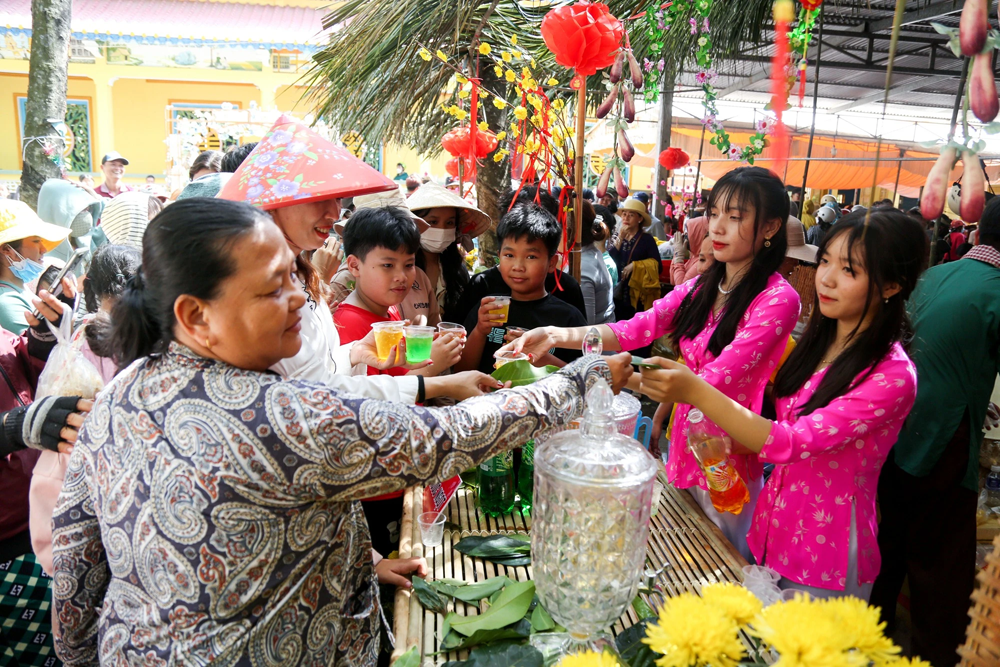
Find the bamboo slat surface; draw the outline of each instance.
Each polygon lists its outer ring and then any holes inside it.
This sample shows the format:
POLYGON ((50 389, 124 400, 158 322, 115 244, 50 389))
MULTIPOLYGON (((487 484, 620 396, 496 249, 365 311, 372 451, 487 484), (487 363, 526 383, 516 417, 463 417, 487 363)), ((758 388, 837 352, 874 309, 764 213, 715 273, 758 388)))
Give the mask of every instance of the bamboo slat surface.
MULTIPOLYGON (((666 596, 700 591, 702 585, 718 582, 742 582, 742 567, 747 563, 707 518, 688 492, 670 486, 661 471, 659 482, 664 485, 657 514, 651 519, 646 564, 647 569, 660 572, 655 580, 666 596)), ((530 534, 531 517, 518 510, 498 518, 488 517, 477 509, 473 490, 461 488, 445 509, 447 520, 442 547, 424 548, 421 542, 419 524, 413 518, 415 512, 419 512, 423 489, 415 488, 406 493, 399 556, 403 558, 425 556, 430 570, 430 579, 447 578, 464 580, 471 583, 502 575, 514 580, 532 579, 532 566, 508 567, 458 553, 452 546, 466 536, 511 533, 530 534)), ((393 660, 413 646, 420 647, 425 667, 439 665, 446 661, 467 658, 467 650, 434 656, 443 637, 441 631, 444 616, 424 610, 410 590, 398 589, 396 594, 394 628, 396 643, 393 660)), ((611 629, 615 636, 639 620, 630 606, 611 629)), ((467 604, 455 599, 455 612, 461 615, 478 614, 485 604, 467 604)), ((651 607, 658 609, 662 600, 648 598, 651 607)))

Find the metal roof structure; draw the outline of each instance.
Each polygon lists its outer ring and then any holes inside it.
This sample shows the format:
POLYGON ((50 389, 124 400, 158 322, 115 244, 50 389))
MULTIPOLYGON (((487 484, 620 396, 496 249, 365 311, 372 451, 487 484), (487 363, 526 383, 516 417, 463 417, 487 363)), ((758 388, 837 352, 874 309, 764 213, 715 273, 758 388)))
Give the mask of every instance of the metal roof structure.
MULTIPOLYGON (((896 3, 891 0, 826 0, 808 49, 807 96, 811 101, 818 57, 820 107, 831 114, 858 108, 881 112, 892 27, 896 3)), ((947 36, 939 34, 930 24, 937 23, 957 29, 963 4, 962 0, 909 0, 906 5, 895 61, 889 103, 896 111, 907 115, 917 113, 919 109, 903 110, 897 106, 949 109, 953 107, 960 83, 963 61, 951 52, 947 36)), ((747 44, 741 53, 717 59, 718 78, 714 85, 726 101, 758 103, 769 97, 771 62, 774 46, 774 26, 765 26, 760 44, 747 44)), ((677 83, 698 96, 695 71, 685 71, 677 83)), ((989 13, 991 28, 997 28, 997 2, 991 2, 989 13)), ((998 53, 994 52, 994 72, 998 53)))

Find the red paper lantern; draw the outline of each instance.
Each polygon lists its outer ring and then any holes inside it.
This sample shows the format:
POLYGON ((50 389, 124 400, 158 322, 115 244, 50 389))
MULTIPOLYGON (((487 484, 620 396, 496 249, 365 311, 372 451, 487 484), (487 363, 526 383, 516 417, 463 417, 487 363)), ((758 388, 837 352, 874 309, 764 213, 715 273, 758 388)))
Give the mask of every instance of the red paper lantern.
POLYGON ((662 167, 667 170, 674 170, 687 165, 690 161, 690 157, 686 152, 681 149, 673 147, 669 147, 660 153, 659 158, 659 162, 662 167))
MULTIPOLYGON (((442 147, 454 156, 468 156, 470 145, 470 131, 468 126, 454 129, 445 134, 441 141, 442 147)), ((476 137, 476 158, 481 159, 485 158, 497 148, 498 142, 494 133, 490 131, 477 130, 476 137)))
POLYGON ((822 4, 823 0, 800 0, 800 4, 806 9, 810 11, 814 11, 818 9, 822 4))
MULTIPOLYGON (((464 172, 463 176, 464 180, 469 181, 473 180, 476 170, 476 162, 468 158, 465 158, 464 163, 464 172)), ((458 177, 459 173, 459 157, 454 157, 446 163, 446 170, 448 174, 454 177, 458 177)))
POLYGON ((611 14, 605 4, 581 0, 571 5, 564 5, 547 13, 542 22, 541 33, 546 45, 555 56, 558 63, 565 67, 574 69, 578 75, 587 76, 595 74, 598 70, 612 65, 618 53, 624 30, 619 20, 611 14))

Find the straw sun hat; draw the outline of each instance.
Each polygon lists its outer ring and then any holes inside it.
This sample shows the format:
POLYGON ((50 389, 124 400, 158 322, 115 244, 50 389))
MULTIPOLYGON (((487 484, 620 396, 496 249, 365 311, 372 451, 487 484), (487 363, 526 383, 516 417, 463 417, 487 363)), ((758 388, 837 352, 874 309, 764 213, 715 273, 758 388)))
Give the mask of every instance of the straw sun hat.
POLYGON ((34 211, 22 201, 6 199, 0 199, 0 245, 27 238, 36 236, 41 238, 46 252, 51 251, 69 236, 71 230, 67 227, 62 227, 42 221, 34 211))
POLYGON ((817 263, 818 246, 807 244, 805 240, 805 228, 801 221, 793 216, 790 215, 786 226, 787 243, 786 257, 795 259, 813 264, 817 263))
POLYGON ((639 214, 643 220, 643 226, 645 227, 651 224, 651 217, 643 203, 639 199, 631 198, 626 200, 623 204, 618 207, 618 213, 620 214, 625 211, 632 211, 639 214))
POLYGON ((458 216, 458 232, 474 238, 479 236, 489 228, 491 221, 488 215, 469 203, 457 194, 436 183, 428 183, 423 185, 406 200, 406 205, 413 211, 450 207, 456 208, 458 216))
MULTIPOLYGON (((356 207, 355 213, 359 212, 364 209, 397 208, 407 213, 416 225, 418 232, 422 234, 430 227, 425 220, 413 214, 408 201, 402 194, 399 188, 389 191, 353 197, 353 203, 356 207)), ((337 233, 342 235, 346 226, 351 222, 351 218, 346 220, 335 223, 334 228, 337 233)))

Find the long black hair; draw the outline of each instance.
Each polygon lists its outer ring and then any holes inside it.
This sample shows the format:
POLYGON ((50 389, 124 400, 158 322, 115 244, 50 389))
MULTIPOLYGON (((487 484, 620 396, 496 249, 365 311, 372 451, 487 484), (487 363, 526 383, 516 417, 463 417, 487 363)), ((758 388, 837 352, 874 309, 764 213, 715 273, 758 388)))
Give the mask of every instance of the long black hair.
MULTIPOLYGON (((871 211, 866 225, 866 212, 860 211, 844 217, 833 226, 819 247, 818 256, 821 261, 835 239, 846 237, 848 264, 863 267, 871 283, 859 326, 850 334, 847 345, 832 363, 814 394, 799 410, 800 417, 825 406, 863 380, 889 354, 896 341, 907 345, 912 335, 904 306, 927 262, 927 239, 921 224, 912 217, 895 209, 877 209, 871 211), (893 283, 901 290, 883 303, 883 289, 893 283), (872 310, 874 315, 868 327, 859 331, 861 324, 872 310)), ((793 396, 810 379, 836 339, 838 321, 822 316, 817 292, 811 317, 803 336, 775 378, 775 394, 780 397, 793 396)))
MULTIPOLYGON (((724 214, 734 205, 744 211, 754 210, 753 241, 757 240, 766 224, 775 219, 781 220, 779 230, 759 252, 755 253, 748 271, 732 291, 719 323, 708 342, 708 350, 716 357, 734 340, 738 325, 756 297, 765 290, 768 282, 784 261, 787 247, 786 225, 789 213, 789 201, 782 182, 772 171, 758 167, 740 167, 726 174, 717 182, 709 197, 707 210, 718 209, 724 214)), ((675 318, 676 326, 673 336, 675 346, 683 339, 693 339, 702 332, 714 307, 718 288, 726 274, 726 263, 716 261, 698 280, 695 286, 682 302, 675 318)))
POLYGON ((128 281, 112 312, 112 355, 121 369, 142 357, 162 353, 172 339, 175 324, 174 305, 177 298, 185 294, 207 300, 217 297, 221 284, 235 272, 236 262, 230 251, 233 245, 261 225, 274 224, 267 214, 245 203, 212 198, 192 198, 178 201, 166 208, 149 223, 143 238, 142 265, 137 274, 128 281))
MULTIPOLYGON (((456 241, 452 243, 439 254, 440 270, 446 287, 445 302, 439 305, 441 314, 446 315, 455 311, 464 291, 471 281, 465 262, 458 249, 459 237, 458 230, 458 221, 459 211, 456 207, 456 241)), ((426 272, 427 262, 423 247, 417 249, 415 256, 417 266, 426 272)), ((424 217, 431 209, 422 209, 413 213, 420 217, 424 217)), ((437 285, 432 285, 432 295, 436 290, 437 285)))

